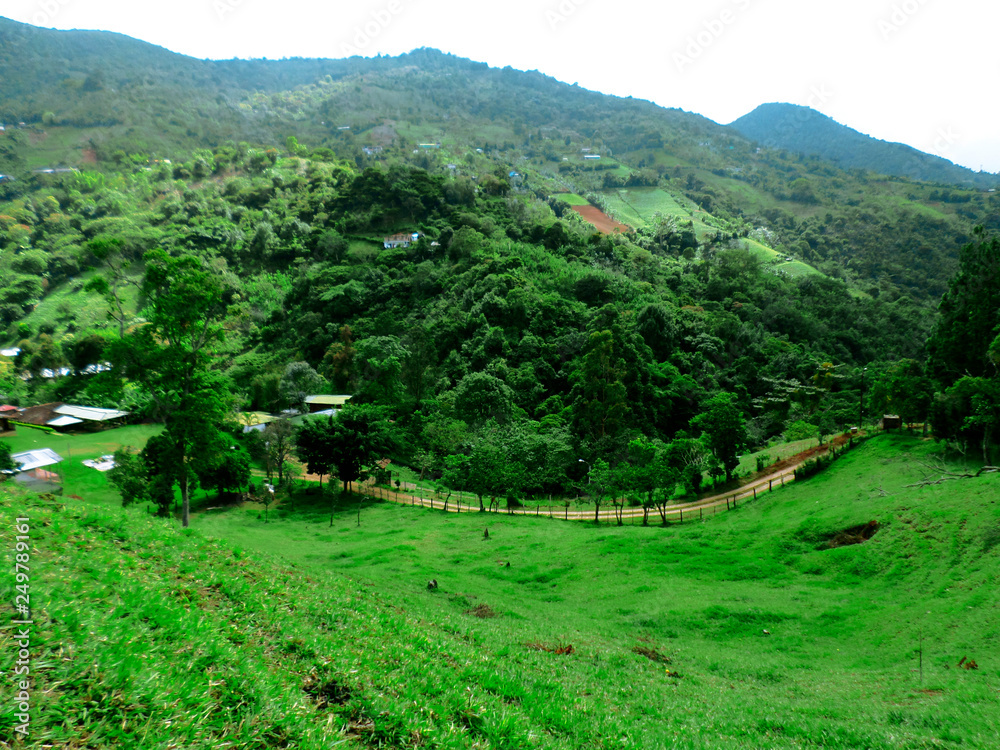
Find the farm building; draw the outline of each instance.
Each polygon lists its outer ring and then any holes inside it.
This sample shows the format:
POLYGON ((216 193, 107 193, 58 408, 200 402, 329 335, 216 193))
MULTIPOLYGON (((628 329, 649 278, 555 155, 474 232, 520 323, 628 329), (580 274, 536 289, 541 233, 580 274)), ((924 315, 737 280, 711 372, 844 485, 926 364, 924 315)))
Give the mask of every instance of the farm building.
POLYGON ((902 426, 902 421, 900 416, 896 415, 887 415, 889 414, 883 416, 882 421, 882 430, 895 429, 900 429, 902 426))
POLYGON ((392 249, 400 247, 408 248, 410 244, 419 240, 420 235, 417 231, 412 233, 402 233, 389 236, 384 239, 383 245, 385 249, 392 249))
POLYGON ((306 397, 305 401, 311 415, 332 410, 338 410, 343 408, 352 397, 348 395, 315 395, 306 397))
POLYGON ((119 410, 80 406, 74 406, 56 402, 29 407, 21 411, 17 417, 18 421, 31 425, 52 427, 58 429, 64 429, 78 425, 83 425, 89 428, 101 428, 109 426, 115 426, 130 413, 119 410))
POLYGON ((42 448, 16 454, 11 456, 17 468, 16 472, 5 472, 14 474, 14 480, 24 485, 33 492, 49 492, 57 494, 62 493, 61 479, 58 474, 47 470, 46 467, 62 462, 62 457, 50 448, 42 448))
POLYGON ((14 426, 11 424, 11 420, 16 419, 19 413, 19 409, 17 407, 9 405, 2 405, 0 408, 0 432, 5 432, 14 430, 14 426))
POLYGON ((263 432, 267 424, 279 418, 264 412, 245 412, 240 414, 240 421, 243 426, 243 433, 248 433, 254 431, 263 432))

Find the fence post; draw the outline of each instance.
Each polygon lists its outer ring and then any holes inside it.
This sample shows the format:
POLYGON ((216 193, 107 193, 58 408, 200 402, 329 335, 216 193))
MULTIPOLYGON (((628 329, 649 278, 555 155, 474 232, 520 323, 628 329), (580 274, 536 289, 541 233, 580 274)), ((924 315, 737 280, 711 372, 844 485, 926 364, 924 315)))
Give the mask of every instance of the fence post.
POLYGON ((730 503, 728 497, 727 499, 727 511, 731 510, 730 509, 730 503))
POLYGON ((773 480, 769 480, 769 492, 773 491, 773 480))
POLYGON ((702 520, 703 520, 703 509, 701 506, 699 509, 699 519, 702 520))
POLYGON ((756 489, 754 486, 753 491, 754 500, 756 500, 757 496, 756 489))
POLYGON ((683 524, 683 509, 679 510, 680 520, 680 524, 683 524))

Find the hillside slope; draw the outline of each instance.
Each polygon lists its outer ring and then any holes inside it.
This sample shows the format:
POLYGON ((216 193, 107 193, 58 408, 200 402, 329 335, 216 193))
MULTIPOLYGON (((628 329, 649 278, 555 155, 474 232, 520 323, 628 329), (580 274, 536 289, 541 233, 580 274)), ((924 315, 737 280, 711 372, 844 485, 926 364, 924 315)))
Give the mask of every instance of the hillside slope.
MULTIPOLYGON (((450 516, 392 505, 368 508, 358 528, 353 506, 337 512, 333 528, 310 507, 282 507, 265 526, 254 507, 200 514, 191 533, 165 522, 76 500, 2 495, 0 514, 7 529, 16 517, 30 518, 33 708, 29 747, 327 747, 570 748, 870 748, 874 749, 993 748, 1000 724, 996 709, 997 591, 991 584, 1000 571, 996 476, 907 490, 923 474, 919 462, 941 459, 933 444, 887 435, 842 458, 826 473, 708 522, 663 528, 614 528, 499 515, 450 516), (837 531, 875 517, 879 533, 863 545, 828 548, 837 531), (978 662, 977 671, 957 668, 970 658, 978 662), (482 541, 483 523, 490 524, 492 543, 482 541), (429 577, 440 580, 438 592, 425 589, 429 577), (544 650, 573 645, 570 654, 544 650)), ((9 670, 15 651, 7 629, 0 638, 0 669, 9 670)), ((13 717, 4 712, 0 740, 12 739, 13 717)), ((15 594, 10 575, 1 589, 8 602, 15 594)))

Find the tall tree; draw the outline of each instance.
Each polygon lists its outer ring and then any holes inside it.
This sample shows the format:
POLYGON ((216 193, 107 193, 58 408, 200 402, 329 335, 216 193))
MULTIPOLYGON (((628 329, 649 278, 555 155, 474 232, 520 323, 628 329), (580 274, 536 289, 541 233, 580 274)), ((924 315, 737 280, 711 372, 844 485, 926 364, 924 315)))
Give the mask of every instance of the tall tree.
POLYGON ((705 402, 705 411, 691 420, 691 426, 702 431, 706 436, 709 449, 724 469, 727 483, 732 479, 732 472, 739 464, 739 452, 745 447, 747 440, 745 421, 742 413, 736 404, 736 397, 732 393, 720 392, 705 402))
POLYGON ((279 389, 283 399, 288 407, 304 413, 308 410, 306 398, 311 395, 316 395, 323 384, 321 377, 308 363, 300 361, 290 363, 286 366, 279 385, 279 389))
POLYGON ((279 485, 284 483, 284 473, 285 465, 292 453, 294 428, 287 419, 280 419, 268 423, 265 427, 263 434, 266 468, 269 481, 277 472, 279 485))
POLYGON ((221 297, 222 288, 219 279, 196 258, 189 256, 171 257, 161 250, 152 250, 145 255, 146 270, 141 289, 148 301, 144 314, 147 324, 126 335, 113 349, 124 376, 141 383, 153 398, 158 415, 165 424, 160 455, 169 455, 173 469, 170 473, 170 483, 179 486, 182 502, 182 524, 186 528, 190 522, 190 492, 199 471, 215 462, 221 446, 228 445, 219 436, 231 414, 231 397, 226 379, 212 369, 213 353, 224 335, 220 321, 224 313, 221 297))
POLYGON ((305 463, 309 473, 320 476, 320 493, 322 494, 322 477, 331 473, 334 463, 332 436, 334 415, 329 416, 306 419, 295 434, 294 441, 298 458, 305 463))
POLYGON ((939 322, 927 344, 932 375, 947 387, 963 377, 996 376, 997 371, 989 357, 989 351, 992 343, 1000 332, 1000 237, 988 235, 980 225, 973 232, 973 241, 961 249, 959 258, 960 266, 941 302, 939 322))

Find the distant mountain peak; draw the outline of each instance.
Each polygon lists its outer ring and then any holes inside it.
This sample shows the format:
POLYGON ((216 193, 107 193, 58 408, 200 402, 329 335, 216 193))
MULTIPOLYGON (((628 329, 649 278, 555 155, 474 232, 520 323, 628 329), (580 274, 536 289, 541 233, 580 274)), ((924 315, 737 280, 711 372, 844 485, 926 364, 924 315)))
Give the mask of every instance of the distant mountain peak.
POLYGON ((957 165, 941 157, 925 153, 905 144, 879 140, 840 123, 830 117, 807 106, 785 103, 766 103, 728 125, 742 135, 764 146, 810 155, 815 154, 846 169, 857 168, 888 175, 945 184, 985 188, 1000 185, 1000 176, 979 172, 957 165))

